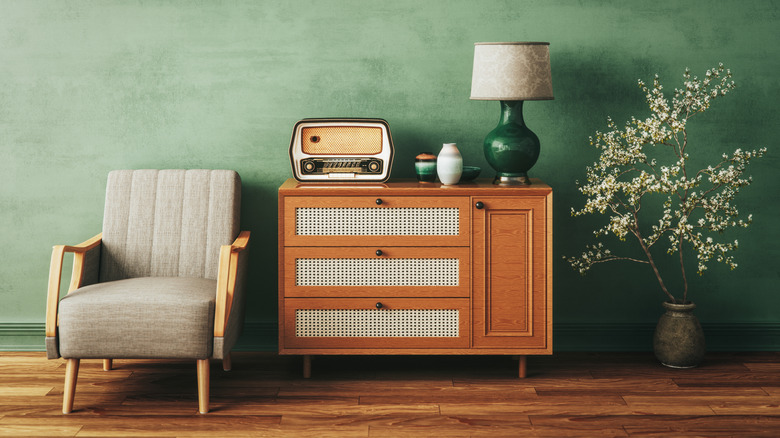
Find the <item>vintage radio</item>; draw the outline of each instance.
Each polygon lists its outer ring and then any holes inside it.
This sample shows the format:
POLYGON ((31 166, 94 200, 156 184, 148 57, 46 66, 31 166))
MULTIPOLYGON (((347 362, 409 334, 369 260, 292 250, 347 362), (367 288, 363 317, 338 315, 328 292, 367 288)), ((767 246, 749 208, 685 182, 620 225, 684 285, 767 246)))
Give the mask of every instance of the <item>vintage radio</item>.
POLYGON ((328 119, 305 119, 298 122, 294 127, 289 151, 294 178, 301 182, 334 181, 351 181, 382 182, 389 179, 394 151, 388 123, 381 119, 338 118, 328 119))

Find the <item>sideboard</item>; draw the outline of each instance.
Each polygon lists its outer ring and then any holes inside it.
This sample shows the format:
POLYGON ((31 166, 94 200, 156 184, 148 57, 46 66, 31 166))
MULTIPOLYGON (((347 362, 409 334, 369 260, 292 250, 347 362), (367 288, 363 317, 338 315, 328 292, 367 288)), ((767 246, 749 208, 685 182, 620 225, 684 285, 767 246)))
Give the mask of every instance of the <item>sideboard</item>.
POLYGON ((405 179, 382 183, 302 183, 289 179, 278 190, 279 309, 279 354, 303 355, 305 377, 311 377, 311 355, 359 354, 510 355, 519 357, 518 377, 526 377, 526 355, 552 354, 552 188, 535 178, 529 186, 497 187, 488 179, 448 186, 405 179))

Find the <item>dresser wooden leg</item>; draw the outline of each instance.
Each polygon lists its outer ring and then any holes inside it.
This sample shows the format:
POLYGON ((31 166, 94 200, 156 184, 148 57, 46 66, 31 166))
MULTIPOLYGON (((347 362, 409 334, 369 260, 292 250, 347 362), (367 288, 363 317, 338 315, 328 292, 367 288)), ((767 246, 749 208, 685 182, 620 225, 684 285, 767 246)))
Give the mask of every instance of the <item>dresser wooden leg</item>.
POLYGON ((526 372, 527 364, 527 356, 522 355, 524 356, 519 356, 519 372, 518 374, 519 378, 526 378, 527 374, 526 372))
POLYGON ((103 369, 104 371, 108 371, 112 370, 112 367, 113 363, 112 359, 103 359, 103 369))
POLYGON ((307 379, 312 377, 311 376, 311 356, 309 355, 304 355, 303 358, 303 377, 307 379))
POLYGON ((222 362, 224 371, 231 371, 232 369, 232 362, 230 353, 228 353, 223 357, 222 362))

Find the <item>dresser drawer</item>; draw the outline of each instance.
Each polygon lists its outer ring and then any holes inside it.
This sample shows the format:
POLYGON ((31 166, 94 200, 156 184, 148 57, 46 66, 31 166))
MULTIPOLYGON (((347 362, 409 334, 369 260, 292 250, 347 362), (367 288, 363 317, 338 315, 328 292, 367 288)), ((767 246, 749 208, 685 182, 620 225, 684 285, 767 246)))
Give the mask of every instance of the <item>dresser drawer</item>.
POLYGON ((470 297, 470 250, 466 247, 287 247, 284 253, 284 297, 470 297))
POLYGON ((395 246, 469 246, 470 204, 468 197, 458 196, 445 197, 363 196, 328 196, 306 197, 289 196, 284 199, 283 214, 284 238, 285 246, 371 246, 391 244, 395 246))
POLYGON ((333 349, 356 348, 376 349, 411 348, 469 348, 469 299, 409 299, 405 298, 323 299, 305 299, 291 298, 284 301, 284 346, 289 349, 304 348, 333 349))

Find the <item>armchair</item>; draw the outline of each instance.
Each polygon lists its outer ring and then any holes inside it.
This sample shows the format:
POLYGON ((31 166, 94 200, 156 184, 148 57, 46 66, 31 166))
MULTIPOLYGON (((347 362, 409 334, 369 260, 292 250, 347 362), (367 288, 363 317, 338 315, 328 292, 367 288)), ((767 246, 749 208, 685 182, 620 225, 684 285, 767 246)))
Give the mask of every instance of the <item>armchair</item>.
POLYGON ((63 358, 67 360, 62 413, 72 412, 80 359, 103 359, 103 370, 111 370, 115 358, 195 359, 197 364, 199 412, 205 415, 209 408, 209 358, 221 359, 225 370, 231 369, 230 352, 240 334, 244 315, 244 282, 250 233, 239 229, 241 183, 237 172, 225 170, 121 170, 109 172, 102 232, 77 246, 58 245, 53 248, 49 275, 46 320, 46 349, 48 359, 63 358), (64 253, 75 254, 68 295, 59 298, 64 253))

